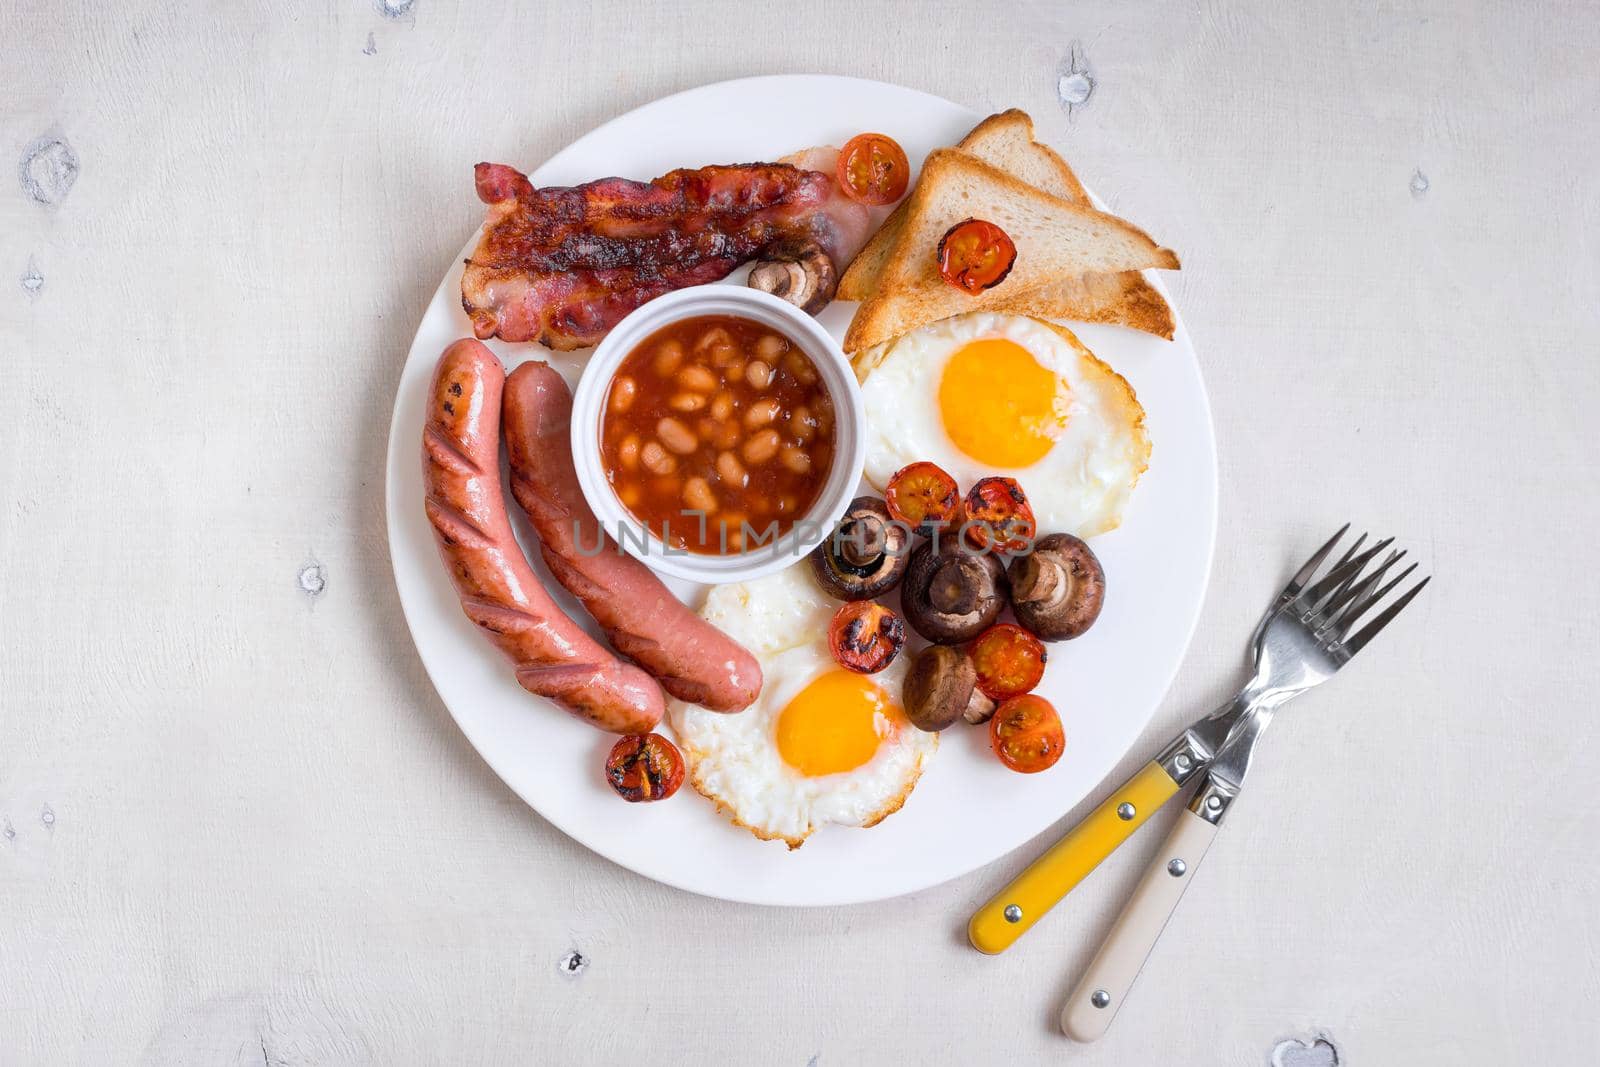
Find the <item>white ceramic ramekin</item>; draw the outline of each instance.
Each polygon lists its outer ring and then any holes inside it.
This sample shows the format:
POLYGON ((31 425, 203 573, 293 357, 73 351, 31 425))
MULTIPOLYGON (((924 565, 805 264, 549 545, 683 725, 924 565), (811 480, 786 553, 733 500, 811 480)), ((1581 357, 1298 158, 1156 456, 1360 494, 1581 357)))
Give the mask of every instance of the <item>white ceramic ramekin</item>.
POLYGON ((739 582, 772 573, 799 560, 826 537, 855 494, 863 466, 865 450, 864 417, 857 380, 840 346, 816 320, 793 305, 767 293, 734 284, 711 284, 676 291, 654 299, 632 312, 607 334, 586 365, 574 395, 571 429, 572 451, 580 485, 587 501, 608 534, 628 552, 659 573, 706 583, 739 582), (601 422, 609 386, 622 360, 650 335, 675 321, 702 315, 734 315, 753 320, 779 332, 801 347, 818 369, 834 403, 836 437, 833 464, 814 506, 780 539, 738 554, 706 555, 669 547, 628 512, 609 483, 600 459, 601 422))

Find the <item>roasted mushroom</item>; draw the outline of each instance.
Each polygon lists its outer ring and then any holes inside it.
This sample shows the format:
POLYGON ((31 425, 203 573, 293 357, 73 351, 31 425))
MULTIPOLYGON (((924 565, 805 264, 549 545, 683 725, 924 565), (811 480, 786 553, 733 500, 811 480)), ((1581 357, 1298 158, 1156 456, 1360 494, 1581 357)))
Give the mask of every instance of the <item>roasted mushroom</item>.
POLYGON ((961 643, 978 635, 993 623, 1005 604, 1007 580, 1004 568, 994 556, 965 549, 955 538, 943 539, 936 552, 933 541, 920 545, 910 556, 902 591, 904 618, 918 634, 933 642, 943 644, 961 643))
POLYGON ((822 588, 830 595, 842 600, 857 601, 879 596, 899 583, 908 566, 910 532, 905 525, 892 519, 883 500, 872 496, 862 496, 853 500, 833 532, 810 555, 811 566, 822 588))
POLYGON ((1070 534, 1056 533, 1037 540, 1031 554, 1013 559, 1009 568, 1013 607, 1018 620, 1023 626, 1044 641, 1068 640, 1080 636, 1092 626, 1101 611, 1105 590, 1104 572, 1094 553, 1084 541, 1070 534))
POLYGON ((945 645, 931 645, 919 652, 911 663, 903 685, 903 703, 908 718, 918 728, 930 732, 942 730, 961 718, 972 724, 979 724, 989 720, 997 704, 976 688, 976 672, 970 657, 961 649, 945 645))
POLYGON ((819 312, 831 301, 837 288, 837 272, 830 256, 821 246, 812 241, 801 244, 784 243, 771 249, 774 258, 757 263, 749 273, 747 286, 778 296, 811 314, 819 312))

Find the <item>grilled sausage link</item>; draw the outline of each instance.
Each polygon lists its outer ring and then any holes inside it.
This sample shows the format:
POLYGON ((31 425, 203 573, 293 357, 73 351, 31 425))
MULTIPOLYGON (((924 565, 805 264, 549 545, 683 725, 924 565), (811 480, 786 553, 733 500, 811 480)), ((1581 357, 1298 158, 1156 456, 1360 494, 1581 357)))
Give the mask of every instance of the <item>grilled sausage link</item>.
POLYGON ((502 416, 514 498, 532 520, 546 565, 561 584, 584 604, 616 649, 648 670, 673 697, 716 711, 731 712, 746 708, 760 692, 762 676, 759 664, 747 650, 687 608, 643 563, 621 552, 615 542, 603 533, 578 484, 570 444, 571 393, 560 375, 546 363, 534 361, 516 368, 506 383, 502 416))
POLYGON ((514 664, 519 683, 528 691, 549 698, 599 728, 619 733, 648 732, 659 722, 665 706, 661 689, 640 668, 623 663, 559 610, 531 569, 512 533, 498 471, 499 430, 505 374, 501 361, 481 343, 471 339, 455 342, 442 353, 431 384, 421 446, 427 515, 465 613, 514 664))

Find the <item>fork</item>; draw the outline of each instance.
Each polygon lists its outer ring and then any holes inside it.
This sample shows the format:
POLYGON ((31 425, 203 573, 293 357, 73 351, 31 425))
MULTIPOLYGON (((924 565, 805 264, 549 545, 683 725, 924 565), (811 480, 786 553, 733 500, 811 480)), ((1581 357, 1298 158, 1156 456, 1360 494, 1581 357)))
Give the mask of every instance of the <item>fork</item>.
POLYGON ((1342 529, 1294 576, 1252 638, 1252 656, 1258 670, 1244 692, 1251 693, 1250 710, 1237 723, 1206 772, 1194 796, 1150 865, 1063 1009, 1060 1025, 1068 1037, 1092 1042, 1108 1028, 1243 785, 1255 745, 1282 704, 1333 676, 1416 597, 1431 579, 1423 577, 1357 633, 1354 626, 1412 573, 1415 563, 1385 583, 1386 574, 1405 554, 1395 550, 1364 577, 1366 566, 1393 541, 1387 538, 1357 556, 1364 534, 1324 578, 1311 582, 1325 557, 1349 527, 1342 529))
MULTIPOLYGON (((1203 772, 1246 721, 1265 681, 1261 663, 1263 646, 1273 622, 1302 597, 1314 592, 1330 608, 1333 597, 1354 593, 1336 606, 1348 612, 1359 597, 1361 611, 1346 620, 1353 623, 1414 569, 1409 568, 1382 589, 1369 584, 1357 591, 1354 579, 1376 555, 1392 543, 1392 537, 1360 552, 1367 536, 1362 534, 1315 589, 1306 588, 1350 527, 1346 524, 1312 555, 1269 606, 1254 630, 1248 654, 1253 678, 1229 702, 1185 727, 1151 760, 1063 838, 974 913, 968 927, 969 941, 980 951, 997 954, 1009 947, 1142 825, 1147 818, 1203 772)), ((1388 614, 1358 635, 1360 643, 1347 649, 1350 656, 1393 617, 1388 614)), ((1404 554, 1392 553, 1379 570, 1379 576, 1404 554)))

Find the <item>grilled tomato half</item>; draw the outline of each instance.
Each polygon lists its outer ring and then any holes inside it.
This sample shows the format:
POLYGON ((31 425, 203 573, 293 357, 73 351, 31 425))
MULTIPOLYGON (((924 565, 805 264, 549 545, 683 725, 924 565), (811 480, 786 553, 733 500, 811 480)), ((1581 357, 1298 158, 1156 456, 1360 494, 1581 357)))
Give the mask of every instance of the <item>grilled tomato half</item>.
POLYGON ((934 463, 923 461, 910 464, 895 473, 888 482, 885 501, 891 516, 909 526, 916 533, 929 537, 936 530, 958 525, 961 508, 958 484, 952 476, 934 463))
POLYGON ((1046 649, 1039 639, 1021 627, 1010 623, 998 623, 974 639, 969 649, 976 672, 976 686, 985 695, 999 702, 1023 694, 1037 686, 1042 677, 1047 657, 1046 649))
POLYGON ((941 239, 937 247, 937 259, 940 275, 949 284, 971 295, 975 295, 1000 283, 1009 273, 1016 259, 1016 248, 1011 239, 1000 226, 984 220, 969 218, 950 228, 941 239))
POLYGON ((904 195, 909 183, 910 169, 907 157, 902 148, 891 138, 881 133, 863 133, 849 140, 840 151, 836 167, 836 180, 847 196, 868 205, 883 206, 896 202, 904 195))
POLYGON ((967 540, 976 548, 1008 554, 1023 552, 1031 546, 1036 532, 1036 521, 1030 504, 1019 483, 1014 479, 996 476, 981 479, 969 490, 964 504, 966 520, 964 527, 967 540))
POLYGON ((1032 694, 1010 698, 998 707, 990 721, 991 746, 999 759, 1009 768, 1020 773, 1037 773, 1054 765, 1062 755, 1065 745, 1064 730, 1058 713, 1051 703, 1042 697, 1032 694))
POLYGON ((838 609, 829 625, 829 645, 835 660, 849 670, 865 674, 877 673, 889 665, 904 646, 906 635, 904 623, 894 611, 870 600, 848 602, 838 609))
POLYGON ((685 763, 680 751, 669 739, 654 733, 624 735, 615 743, 606 761, 606 775, 608 783, 622 798, 630 802, 648 802, 669 798, 679 789, 685 777, 685 763))

